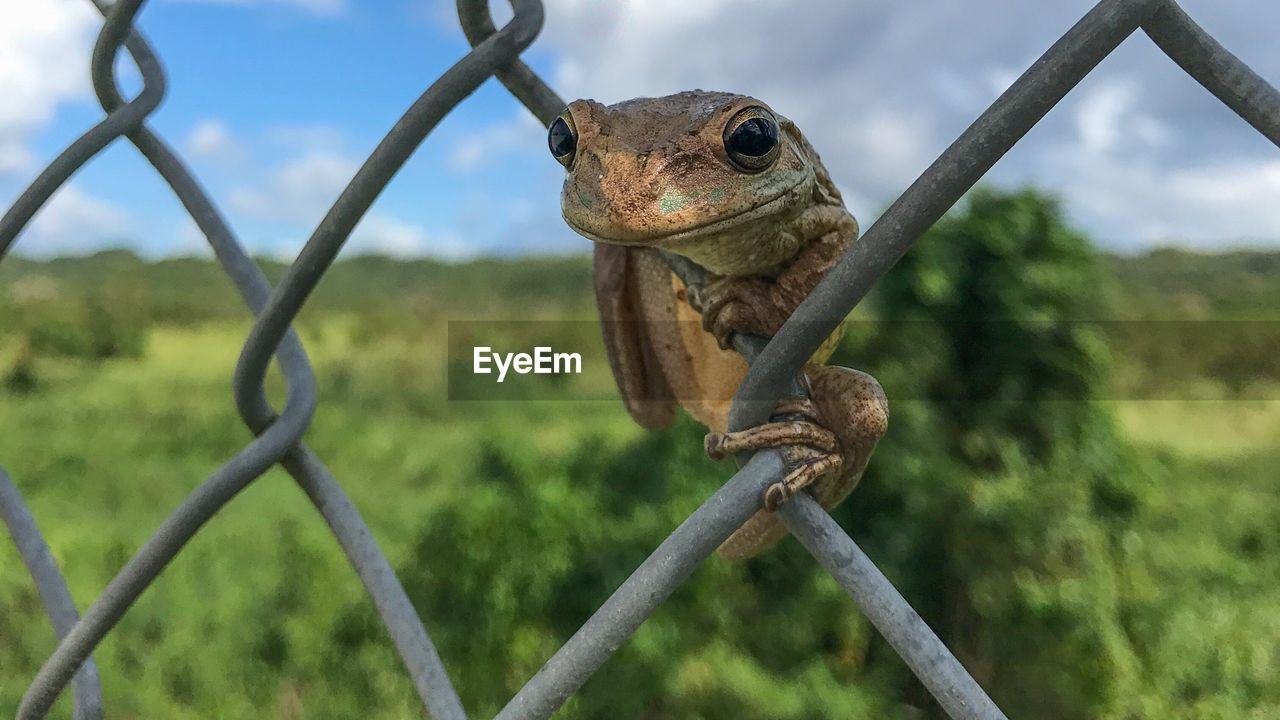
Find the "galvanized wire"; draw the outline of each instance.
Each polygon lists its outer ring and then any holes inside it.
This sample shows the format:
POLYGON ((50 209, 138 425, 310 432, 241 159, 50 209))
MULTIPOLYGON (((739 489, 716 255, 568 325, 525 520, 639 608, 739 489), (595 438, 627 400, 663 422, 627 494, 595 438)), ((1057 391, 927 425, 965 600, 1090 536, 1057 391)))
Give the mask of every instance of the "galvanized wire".
MULTIPOLYGON (((79 617, 72 597, 50 549, 17 489, 4 469, 0 467, 0 517, 7 527, 21 558, 32 577, 57 636, 63 639, 79 617)), ((101 685, 93 658, 88 658, 76 674, 74 681, 74 704, 73 717, 77 720, 99 720, 103 714, 101 685)))
MULTIPOLYGON (((366 524, 323 462, 299 441, 317 408, 314 374, 291 324, 368 208, 440 120, 492 75, 546 124, 561 112, 566 103, 518 57, 540 31, 544 12, 539 0, 510 0, 516 17, 501 29, 495 27, 486 0, 457 0, 460 23, 473 49, 422 94, 383 139, 334 204, 278 285, 272 287, 236 238, 222 214, 182 161, 145 123, 165 94, 164 70, 134 24, 144 0, 92 1, 106 17, 93 53, 92 77, 105 118, 71 144, 38 176, 0 219, 0 260, 50 196, 113 140, 126 136, 167 183, 209 241, 220 264, 257 318, 236 364, 233 388, 237 409, 255 438, 184 500, 78 620, 65 582, 17 488, 0 470, 0 511, 40 593, 61 642, 33 679, 17 713, 24 720, 44 717, 65 686, 75 677, 76 718, 100 718, 103 703, 90 653, 199 528, 246 486, 277 462, 294 477, 325 520, 368 591, 427 711, 436 720, 467 717, 426 630, 366 524), (124 47, 144 78, 142 91, 126 103, 112 77, 111 65, 124 47), (289 392, 279 414, 266 399, 263 380, 272 357, 280 364, 289 392)), ((1104 58, 1140 27, 1175 62, 1266 137, 1280 146, 1280 94, 1201 29, 1172 0, 1103 0, 1040 58, 893 203, 803 303, 774 339, 738 337, 735 345, 752 366, 733 404, 732 427, 745 428, 765 420, 780 397, 800 392, 796 373, 818 345, 911 245, 1104 58)), ((680 525, 504 708, 498 718, 545 718, 553 714, 759 505, 763 490, 786 471, 777 451, 761 451, 680 525)), ((785 525, 843 587, 953 719, 1002 719, 1002 713, 845 532, 809 497, 801 494, 779 512, 785 525)), ((696 287, 702 269, 671 257, 672 269, 696 287)))

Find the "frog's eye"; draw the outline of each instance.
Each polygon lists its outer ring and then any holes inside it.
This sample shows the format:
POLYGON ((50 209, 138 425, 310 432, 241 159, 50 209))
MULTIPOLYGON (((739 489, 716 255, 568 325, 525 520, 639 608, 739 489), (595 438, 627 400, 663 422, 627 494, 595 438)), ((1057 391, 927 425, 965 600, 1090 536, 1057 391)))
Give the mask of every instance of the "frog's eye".
POLYGON ((577 133, 570 114, 566 112, 555 120, 549 127, 548 136, 548 144, 551 154, 567 169, 571 168, 576 154, 577 133))
POLYGON ((756 173, 768 168, 778 157, 781 147, 779 126, 776 120, 768 110, 759 106, 751 106, 736 113, 728 122, 723 133, 723 141, 727 156, 734 164, 745 172, 756 173))

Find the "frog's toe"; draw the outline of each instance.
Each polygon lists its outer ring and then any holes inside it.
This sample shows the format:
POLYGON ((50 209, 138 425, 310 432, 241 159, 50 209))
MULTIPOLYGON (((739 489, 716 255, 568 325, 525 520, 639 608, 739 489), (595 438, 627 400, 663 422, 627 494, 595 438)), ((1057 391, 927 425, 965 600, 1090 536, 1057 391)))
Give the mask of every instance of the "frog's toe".
POLYGON ((838 441, 834 433, 815 423, 803 421, 785 421, 768 423, 742 431, 721 433, 717 432, 707 433, 704 444, 705 453, 715 461, 739 452, 796 445, 800 445, 826 452, 837 452, 838 441))
POLYGON ((713 459, 721 459, 733 453, 770 448, 781 448, 786 466, 791 469, 784 478, 767 489, 762 502, 766 510, 774 511, 799 491, 828 476, 839 475, 843 464, 840 442, 835 433, 823 426, 817 406, 807 397, 787 398, 779 403, 771 422, 741 431, 708 433, 704 443, 706 453, 713 459))
POLYGON ((838 476, 842 468, 842 456, 837 452, 815 452, 805 447, 810 456, 797 464, 782 480, 769 486, 764 494, 763 505, 765 510, 774 512, 798 492, 814 484, 821 479, 828 476, 838 476))

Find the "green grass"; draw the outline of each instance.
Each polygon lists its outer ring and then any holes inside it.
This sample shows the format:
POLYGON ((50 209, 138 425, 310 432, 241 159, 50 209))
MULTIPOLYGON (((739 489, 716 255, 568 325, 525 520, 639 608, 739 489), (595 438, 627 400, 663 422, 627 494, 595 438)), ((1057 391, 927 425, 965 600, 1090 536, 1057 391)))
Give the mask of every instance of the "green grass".
MULTIPOLYGON (((653 545, 729 471, 697 457, 697 429, 685 423, 655 439, 634 426, 616 402, 450 403, 445 397, 443 351, 423 336, 359 340, 347 319, 313 323, 304 336, 319 376, 322 405, 305 439, 342 482, 414 594, 473 713, 494 711, 653 545), (511 443, 523 471, 547 481, 530 486, 528 517, 532 534, 488 560, 520 580, 470 576, 455 550, 436 541, 471 543, 470 552, 483 551, 488 525, 466 526, 472 504, 479 514, 501 490, 486 473, 513 473, 490 448, 511 443), (651 459, 675 453, 682 484, 653 488, 654 505, 629 508, 625 526, 574 529, 610 499, 611 482, 625 488, 663 471, 651 459), (488 614, 523 618, 497 651, 474 646, 471 635, 488 614), (556 585, 536 586, 542 573, 574 573, 586 590, 561 617, 556 585), (453 587, 487 603, 472 610, 449 604, 453 587), (536 567, 520 568, 563 542, 582 543, 536 567), (490 656, 502 672, 485 672, 476 659, 490 656), (618 533, 631 538, 621 551, 608 550, 618 533), (575 495, 585 481, 600 495, 575 495)), ((96 653, 112 718, 417 717, 417 700, 349 565, 303 493, 277 468, 240 494, 201 531, 107 637, 96 653)), ((1280 403, 1229 401, 1113 402, 1122 430, 1160 472, 1146 512, 1121 538, 1128 559, 1120 583, 1135 616, 1125 629, 1141 654, 1148 694, 1134 700, 1133 717, 1237 718, 1243 707, 1259 718, 1279 714, 1274 678, 1280 675, 1280 615, 1274 610, 1280 558, 1280 403)), ((39 360, 37 392, 1 395, 0 455, 35 513, 82 609, 183 498, 249 441, 231 400, 230 377, 247 325, 227 322, 189 329, 163 327, 150 332, 144 357, 98 363, 39 360)), ((806 600, 832 628, 814 642, 837 660, 769 659, 772 645, 755 646, 749 635, 716 638, 752 613, 786 618, 788 599, 751 591, 772 565, 744 567, 713 561, 645 628, 567 714, 595 718, 592 702, 640 680, 631 668, 670 666, 674 675, 657 690, 706 708, 698 717, 725 717, 739 701, 792 718, 830 712, 857 717, 912 717, 879 694, 903 672, 835 587, 819 575, 802 575, 806 600)), ((10 544, 0 543, 0 712, 13 714, 27 682, 55 643, 31 584, 10 544)), ((778 551, 782 563, 808 563, 793 543, 778 551)), ((644 698, 632 699, 628 716, 644 716, 644 698)), ((70 717, 69 701, 61 699, 54 717, 70 717)))
POLYGON ((1113 407, 1125 433, 1133 442, 1151 448, 1166 450, 1185 458, 1201 460, 1246 460, 1251 455, 1280 445, 1280 400, 1239 400, 1205 399, 1201 400, 1156 400, 1115 402, 1113 407))
MULTIPOLYGON (((1052 202, 1031 191, 976 192, 879 282, 860 317, 933 319, 941 323, 863 324, 836 355, 877 375, 888 390, 893 419, 856 494, 833 513, 1011 717, 1062 720, 1280 718, 1280 481, 1280 402, 1241 399, 1274 397, 1280 341, 1266 324, 1119 324, 1102 331, 1045 332, 1028 323, 955 324, 955 318, 1102 318, 1145 321, 1276 318, 1280 254, 1155 252, 1134 258, 1098 256, 1052 202), (1093 396, 1184 400, 1072 402, 1093 396)), ((305 438, 351 495, 403 581, 472 717, 491 717, 653 549, 732 472, 702 455, 702 428, 686 418, 657 433, 637 429, 623 411, 598 351, 595 372, 548 386, 551 400, 449 401, 444 319, 588 320, 537 326, 536 338, 569 347, 598 342, 588 257, 461 263, 360 258, 336 263, 297 320, 315 370, 321 403, 305 438)), ((0 454, 41 524, 81 608, 88 604, 184 498, 251 440, 233 408, 230 377, 249 324, 228 280, 207 260, 146 261, 120 251, 40 262, 10 258, 0 265, 0 454)), ((420 716, 417 699, 362 588, 318 514, 288 476, 272 469, 208 522, 96 650, 110 718, 399 718, 420 716)), ((820 717, 936 720, 941 711, 836 584, 793 539, 748 562, 706 561, 566 705, 559 718, 798 720, 820 717)), ((0 715, 13 714, 29 680, 56 644, 35 592, 11 545, 0 541, 0 715)), ((520 328, 505 328, 493 343, 525 344, 520 328)), ((282 403, 282 379, 271 371, 267 396, 282 403)), ((64 696, 54 716, 71 716, 64 696)))
MULTIPOLYGON (((315 510, 287 475, 275 469, 253 484, 210 521, 144 595, 96 652, 113 717, 210 717, 215 706, 219 717, 313 717, 306 682, 345 660, 322 629, 364 602, 363 589, 315 510), (272 647, 292 647, 287 661, 277 658, 272 647)), ((196 330, 162 329, 151 334, 145 358, 90 365, 68 362, 40 363, 41 391, 26 395, 6 395, 0 407, 0 455, 38 520, 83 608, 183 498, 251 439, 235 414, 229 381, 245 326, 221 325, 196 330)), ((616 448, 639 435, 617 406, 604 403, 578 405, 570 418, 537 404, 496 407, 447 403, 440 386, 441 368, 428 354, 412 355, 419 383, 401 392, 384 386, 393 359, 409 349, 386 346, 354 370, 354 387, 328 390, 306 438, 343 484, 394 561, 406 563, 412 536, 443 498, 465 491, 482 440, 520 433, 539 452, 555 455, 570 446, 584 422, 616 448)), ((12 545, 0 542, 0 713, 12 714, 27 680, 54 641, 12 545)), ((379 717, 411 717, 416 700, 401 672, 389 661, 384 672, 367 679, 388 702, 379 717)), ((331 370, 347 356, 341 327, 308 341, 318 367, 331 370)), ((336 717, 354 717, 339 706, 328 710, 336 717)))

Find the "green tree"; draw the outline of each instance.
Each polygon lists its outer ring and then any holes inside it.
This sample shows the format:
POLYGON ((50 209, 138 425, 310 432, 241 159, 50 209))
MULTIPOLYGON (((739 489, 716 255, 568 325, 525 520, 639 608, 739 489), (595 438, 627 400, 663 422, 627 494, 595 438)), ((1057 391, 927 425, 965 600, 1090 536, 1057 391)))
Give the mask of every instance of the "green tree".
POLYGON ((1093 718, 1123 716, 1127 694, 1135 690, 1141 668, 1125 634, 1119 540, 1142 503, 1144 481, 1097 396, 1109 378, 1106 347, 1097 327, 1080 321, 1098 318, 1105 289, 1087 239, 1067 226, 1056 201, 1032 190, 1008 193, 979 189, 962 210, 941 220, 878 286, 876 311, 883 320, 852 357, 881 380, 891 401, 891 426, 853 503, 840 511, 846 525, 870 534, 867 543, 872 556, 885 559, 923 615, 1013 717, 1093 718))

